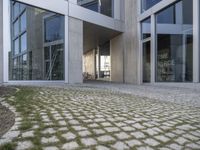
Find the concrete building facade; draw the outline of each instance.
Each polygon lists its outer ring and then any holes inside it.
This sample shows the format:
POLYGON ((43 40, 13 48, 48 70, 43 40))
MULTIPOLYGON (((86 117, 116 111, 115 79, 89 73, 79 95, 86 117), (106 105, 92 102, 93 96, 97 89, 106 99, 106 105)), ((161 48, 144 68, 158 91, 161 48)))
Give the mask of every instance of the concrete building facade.
POLYGON ((50 0, 2 0, 0 3, 0 69, 0 83, 15 82, 53 82, 76 83, 81 83, 85 80, 101 80, 125 83, 140 84, 148 82, 150 83, 165 82, 193 82, 198 83, 200 79, 199 68, 199 58, 200 43, 199 30, 200 26, 199 17, 199 0, 50 0))

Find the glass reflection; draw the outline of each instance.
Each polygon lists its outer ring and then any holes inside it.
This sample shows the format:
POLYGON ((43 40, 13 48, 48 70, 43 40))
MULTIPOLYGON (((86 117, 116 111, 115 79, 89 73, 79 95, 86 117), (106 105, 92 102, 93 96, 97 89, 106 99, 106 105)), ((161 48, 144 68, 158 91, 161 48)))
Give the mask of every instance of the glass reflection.
POLYGON ((157 14, 157 27, 156 25, 157 31, 157 73, 156 80, 159 82, 191 82, 193 74, 193 22, 192 17, 193 19, 192 10, 193 10, 192 5, 192 1, 183 0, 169 7, 157 14))
POLYGON ((11 23, 12 37, 12 48, 9 54, 9 79, 12 80, 64 80, 64 20, 64 16, 48 11, 20 3, 16 1, 11 1, 11 13, 13 18, 11 23), (46 49, 47 47, 50 49, 49 54, 50 58, 47 59, 46 49))

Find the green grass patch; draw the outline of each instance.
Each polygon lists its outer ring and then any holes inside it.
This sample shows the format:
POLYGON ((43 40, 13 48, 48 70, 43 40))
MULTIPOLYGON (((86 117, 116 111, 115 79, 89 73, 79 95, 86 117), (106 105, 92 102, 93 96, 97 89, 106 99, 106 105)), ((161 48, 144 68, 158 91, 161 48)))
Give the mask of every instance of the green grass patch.
POLYGON ((7 143, 5 144, 1 146, 0 145, 0 150, 15 150, 16 144, 12 143, 7 143))

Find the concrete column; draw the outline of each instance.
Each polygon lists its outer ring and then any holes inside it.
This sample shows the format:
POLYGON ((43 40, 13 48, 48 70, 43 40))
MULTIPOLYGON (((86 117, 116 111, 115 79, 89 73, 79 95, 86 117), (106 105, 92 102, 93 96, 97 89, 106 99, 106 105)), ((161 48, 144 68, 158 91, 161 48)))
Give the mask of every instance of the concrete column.
POLYGON ((0 3, 0 83, 4 82, 3 81, 3 0, 1 0, 0 3))
POLYGON ((200 49, 200 28, 199 30, 200 24, 200 6, 199 6, 200 4, 199 0, 193 0, 193 82, 198 83, 200 80, 200 59, 199 61, 200 55, 199 51, 200 49))
POLYGON ((81 83, 83 82, 82 69, 82 65, 83 47, 83 21, 70 17, 69 18, 69 44, 68 42, 69 50, 69 60, 68 67, 69 83, 73 83, 71 84, 77 83, 81 83))
POLYGON ((110 46, 111 62, 111 81, 115 82, 119 82, 123 83, 124 81, 124 50, 123 35, 120 35, 116 37, 110 41, 110 46))
POLYGON ((151 17, 151 37, 152 35, 151 42, 151 83, 155 83, 155 77, 156 73, 155 75, 156 70, 155 67, 156 63, 155 59, 156 61, 156 41, 155 43, 156 35, 156 18, 154 13, 151 17))
POLYGON ((101 65, 100 56, 100 47, 98 45, 97 50, 98 62, 98 66, 97 70, 98 68, 97 73, 98 71, 97 77, 99 80, 100 76, 100 72, 101 68, 100 70, 101 65))
POLYGON ((136 17, 137 19, 138 9, 138 0, 125 0, 125 24, 124 43, 124 49, 125 47, 124 56, 124 79, 125 83, 138 84, 139 84, 140 80, 138 70, 141 70, 141 68, 138 69, 140 63, 138 62, 140 61, 139 54, 140 51, 139 46, 139 33, 140 35, 138 23, 136 17))

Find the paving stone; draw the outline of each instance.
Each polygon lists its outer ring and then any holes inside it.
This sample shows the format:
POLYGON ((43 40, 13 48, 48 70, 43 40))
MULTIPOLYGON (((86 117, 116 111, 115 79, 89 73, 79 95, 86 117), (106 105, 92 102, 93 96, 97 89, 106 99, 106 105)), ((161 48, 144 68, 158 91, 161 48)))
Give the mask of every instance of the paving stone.
POLYGON ((61 134, 63 135, 61 136, 67 140, 72 140, 76 138, 76 135, 71 132, 69 132, 65 134, 61 134))
POLYGON ((143 144, 138 140, 133 139, 133 140, 126 141, 127 144, 131 147, 139 146, 143 144))
POLYGON ((71 150, 79 148, 79 144, 78 146, 77 142, 73 141, 68 143, 67 143, 62 146, 62 149, 67 150, 71 150))
POLYGON ((59 121, 58 124, 61 126, 66 126, 67 125, 65 121, 61 120, 63 121, 59 121))
POLYGON ((108 122, 104 122, 100 124, 105 127, 112 126, 112 124, 108 122))
POLYGON ((125 126, 121 128, 125 131, 135 131, 135 128, 129 126, 125 126))
POLYGON ((146 136, 145 137, 144 133, 137 131, 139 132, 133 132, 130 134, 134 136, 134 137, 138 139, 145 138, 146 136))
POLYGON ((57 130, 59 131, 68 131, 68 128, 66 127, 62 127, 57 130))
POLYGON ((22 137, 25 138, 34 137, 34 131, 29 131, 22 133, 22 137))
POLYGON ((135 128, 140 129, 144 129, 145 127, 138 123, 131 125, 135 128))
POLYGON ((169 148, 170 148, 174 150, 182 150, 183 148, 183 147, 175 143, 171 144, 170 143, 169 148))
POLYGON ((86 128, 81 126, 72 126, 73 129, 77 131, 86 130, 86 128))
POLYGON ((190 143, 192 144, 187 144, 186 147, 193 149, 200 149, 200 145, 194 144, 196 143, 190 143))
POLYGON ((143 131, 145 132, 151 136, 159 134, 158 133, 158 132, 152 129, 148 129, 143 131))
POLYGON ((42 134, 54 134, 56 131, 52 128, 48 128, 43 131, 42 130, 42 134))
POLYGON ((104 134, 106 132, 104 130, 100 129, 93 129, 93 132, 98 135, 100 134, 104 134))
POLYGON ((95 139, 91 138, 84 138, 80 140, 82 141, 81 142, 86 146, 92 146, 97 144, 97 141, 95 139))
POLYGON ((155 150, 150 147, 146 146, 145 146, 141 146, 143 147, 138 147, 137 150, 155 150))
POLYGON ((88 127, 95 128, 96 128, 100 126, 96 123, 94 123, 89 125, 88 126, 88 127))
POLYGON ((124 150, 129 148, 125 143, 121 142, 117 142, 113 145, 112 146, 112 147, 118 150, 124 150))
POLYGON ((196 128, 188 124, 186 124, 176 127, 177 128, 183 130, 191 130, 196 129, 196 128))
POLYGON ((118 138, 116 139, 122 140, 130 138, 131 136, 124 132, 121 132, 114 135, 118 138))
POLYGON ((108 132, 116 132, 120 131, 120 129, 116 127, 108 127, 104 129, 108 132))
POLYGON ((52 136, 50 137, 46 138, 48 137, 42 137, 41 143, 46 144, 53 143, 57 143, 59 141, 57 137, 56 136, 52 136))
POLYGON ((111 149, 104 146, 100 145, 98 146, 96 146, 96 150, 109 150, 111 149))
POLYGON ((144 142, 145 143, 151 146, 156 146, 160 144, 159 142, 153 139, 149 138, 150 139, 145 139, 144 142))
POLYGON ((86 137, 85 136, 91 135, 91 132, 90 132, 86 130, 87 131, 81 131, 77 133, 82 137, 86 137))
POLYGON ((33 145, 31 141, 21 141, 23 142, 18 142, 16 150, 27 150, 33 148, 33 145))
POLYGON ((186 144, 184 143, 188 142, 188 140, 182 137, 178 137, 180 138, 175 139, 175 143, 176 142, 181 145, 186 144))
POLYGON ((20 133, 20 131, 11 131, 7 132, 6 134, 4 134, 2 138, 8 139, 12 139, 18 137, 20 133))
POLYGON ((169 141, 170 139, 168 137, 161 135, 157 136, 155 136, 156 139, 165 143, 169 141))
POLYGON ((109 135, 102 135, 104 136, 97 137, 97 140, 100 142, 111 142, 116 140, 111 136, 109 135))
POLYGON ((50 147, 44 147, 43 150, 59 150, 58 147, 52 146, 48 146, 50 147))

